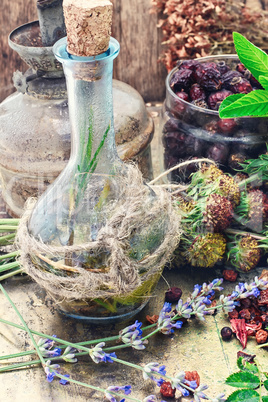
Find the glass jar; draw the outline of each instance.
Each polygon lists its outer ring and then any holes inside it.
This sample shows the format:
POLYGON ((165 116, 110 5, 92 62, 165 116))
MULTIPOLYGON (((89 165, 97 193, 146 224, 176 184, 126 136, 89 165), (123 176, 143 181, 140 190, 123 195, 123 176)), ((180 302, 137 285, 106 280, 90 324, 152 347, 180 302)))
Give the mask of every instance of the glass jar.
MULTIPOLYGON (((166 79, 166 99, 163 105, 160 124, 161 142, 160 146, 162 158, 161 159, 162 163, 161 170, 164 171, 182 162, 193 159, 203 158, 208 158, 214 160, 224 172, 234 173, 246 159, 256 158, 261 154, 266 152, 266 146, 268 135, 268 118, 253 118, 249 117, 232 119, 220 119, 218 111, 202 108, 182 99, 175 94, 171 88, 171 81, 178 68, 176 66, 168 75, 166 79)), ((187 182, 191 174, 198 169, 198 163, 193 163, 179 169, 173 170, 168 177, 169 181, 183 182, 187 182)), ((227 64, 233 70, 239 62, 237 55, 217 55, 213 56, 205 57, 196 60, 202 63, 212 62, 219 63, 219 62, 227 64)))
MULTIPOLYGON (((41 39, 40 26, 39 21, 33 21, 17 28, 9 34, 9 44, 12 49, 17 52, 30 68, 25 74, 17 72, 13 76, 14 84, 17 90, 3 101, 0 105, 0 175, 3 197, 8 213, 14 217, 19 217, 23 214, 25 203, 29 197, 39 197, 57 177, 67 164, 70 156, 71 141, 70 134, 71 130, 69 116, 66 84, 61 63, 57 61, 53 53, 52 46, 43 46, 41 39)), ((132 160, 139 166, 146 180, 152 179, 152 165, 150 145, 154 132, 153 120, 148 112, 141 96, 134 88, 127 84, 117 80, 113 80, 113 95, 115 138, 119 155, 123 161, 132 160)), ((55 34, 59 30, 49 30, 55 34)))
MULTIPOLYGON (((117 154, 113 121, 112 75, 113 67, 113 59, 119 54, 119 43, 111 37, 109 48, 106 52, 94 57, 79 57, 70 55, 66 49, 66 37, 54 45, 55 56, 63 65, 67 84, 71 133, 71 152, 70 159, 64 170, 38 201, 29 218, 28 229, 31 237, 41 242, 44 247, 41 252, 32 253, 30 257, 40 274, 39 279, 45 275, 47 280, 45 288, 55 301, 59 310, 65 315, 92 323, 108 323, 125 320, 140 311, 146 304, 159 279, 163 268, 149 272, 147 267, 141 267, 130 280, 138 286, 130 286, 132 290, 127 293, 124 288, 126 271, 120 271, 119 257, 125 258, 124 253, 131 259, 133 266, 158 248, 163 240, 167 228, 162 215, 150 226, 143 223, 135 229, 135 219, 129 222, 127 232, 124 236, 128 240, 123 253, 119 250, 116 259, 111 250, 116 241, 112 229, 108 223, 117 207, 122 182, 126 176, 126 167, 117 154), (81 282, 75 287, 75 279, 87 271, 94 274, 94 278, 83 284, 86 294, 77 296, 81 282), (110 266, 116 260, 117 271, 112 273, 115 284, 108 275, 110 266), (85 247, 89 242, 99 244, 94 250, 85 247), (61 278, 66 278, 64 293, 57 291, 63 288, 61 278), (55 283, 61 284, 56 288, 55 283)), ((143 208, 153 208, 158 202, 158 198, 152 189, 144 184, 143 189, 147 195, 148 202, 143 208)), ((120 222, 125 217, 122 210, 120 222)), ((137 217, 141 211, 134 211, 137 217)), ((124 241, 123 237, 119 243, 124 241)))

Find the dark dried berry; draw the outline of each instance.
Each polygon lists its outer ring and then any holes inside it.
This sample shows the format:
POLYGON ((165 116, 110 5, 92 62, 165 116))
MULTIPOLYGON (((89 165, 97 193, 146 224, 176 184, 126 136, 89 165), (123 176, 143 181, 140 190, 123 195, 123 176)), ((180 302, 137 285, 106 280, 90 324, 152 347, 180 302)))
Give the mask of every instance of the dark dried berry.
POLYGON ((221 335, 222 339, 226 341, 231 339, 231 338, 233 334, 232 329, 229 327, 223 327, 221 330, 221 335))
POLYGON ((193 71, 188 69, 184 69, 180 70, 177 70, 172 77, 170 81, 170 87, 176 92, 182 89, 189 89, 191 85, 193 82, 193 71))
POLYGON ((166 381, 164 381, 161 386, 160 388, 160 392, 163 397, 168 398, 175 398, 176 388, 172 388, 171 383, 166 381))
POLYGON ((206 101, 202 99, 198 99, 191 102, 192 105, 193 103, 193 105, 201 108, 208 109, 208 105, 206 101))
POLYGON ((183 150, 187 155, 194 156, 199 156, 202 154, 204 142, 198 138, 190 134, 189 133, 186 137, 184 144, 184 150, 183 150))
POLYGON ((207 156, 210 159, 214 160, 216 162, 221 164, 225 164, 226 161, 229 153, 229 149, 227 145, 219 143, 212 145, 208 148, 206 157, 207 156))
POLYGON ((237 71, 229 70, 231 71, 229 71, 222 75, 221 79, 222 83, 222 87, 229 90, 233 90, 231 89, 234 84, 234 83, 238 83, 243 77, 243 75, 237 71))
POLYGON ((251 74, 249 78, 249 80, 251 84, 254 89, 264 89, 257 79, 251 74))
POLYGON ((176 302, 180 299, 182 294, 182 290, 180 288, 176 287, 170 287, 165 293, 165 301, 171 303, 176 302))
POLYGON ((231 85, 230 88, 233 93, 242 93, 246 94, 252 91, 253 89, 250 83, 247 79, 243 78, 240 81, 231 85))
POLYGON ((189 95, 184 91, 177 91, 175 94, 181 99, 188 102, 189 100, 189 95))
POLYGON ((226 61, 221 60, 223 61, 218 61, 220 62, 216 63, 216 66, 222 76, 224 74, 231 69, 230 68, 225 62, 226 61))
POLYGON ((221 87, 221 75, 218 69, 217 68, 215 63, 202 63, 196 68, 195 73, 196 82, 202 86, 205 90, 212 91, 216 91, 220 89, 221 87))
POLYGON ((176 154, 180 149, 180 147, 181 143, 185 141, 185 139, 186 135, 178 132, 167 132, 163 138, 164 146, 172 153, 176 154))
POLYGON ((247 298, 243 298, 245 299, 241 299, 240 302, 241 306, 244 308, 249 309, 247 308, 251 307, 252 303, 251 299, 247 298))
POLYGON ((229 135, 231 135, 235 129, 237 125, 236 120, 231 118, 227 118, 229 119, 222 119, 218 120, 217 124, 218 126, 219 131, 225 133, 229 135))
POLYGON ((238 63, 236 67, 236 70, 240 73, 244 75, 245 71, 247 70, 243 63, 238 63))
POLYGON ((163 133, 170 132, 176 132, 178 129, 178 120, 173 118, 170 118, 165 124, 163 128, 163 133))
POLYGON ((205 100, 206 98, 206 94, 204 90, 199 84, 196 83, 192 85, 189 91, 190 98, 192 101, 201 99, 205 100))
POLYGON ((200 64, 197 60, 186 60, 182 61, 179 61, 178 63, 178 67, 180 70, 183 69, 188 69, 194 71, 196 67, 196 66, 200 64))
POLYGON ((222 89, 222 90, 215 92, 211 93, 208 97, 208 98, 207 102, 210 109, 215 110, 219 110, 220 105, 223 100, 230 95, 234 94, 230 91, 226 89, 222 89))

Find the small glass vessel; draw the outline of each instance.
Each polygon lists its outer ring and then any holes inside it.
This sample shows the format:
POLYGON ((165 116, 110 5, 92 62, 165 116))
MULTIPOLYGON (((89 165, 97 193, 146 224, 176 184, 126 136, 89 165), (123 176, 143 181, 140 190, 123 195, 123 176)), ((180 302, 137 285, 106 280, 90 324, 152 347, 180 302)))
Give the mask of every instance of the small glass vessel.
MULTIPOLYGON (((166 79, 166 97, 161 114, 160 132, 162 133, 161 140, 159 147, 161 154, 161 170, 163 171, 190 159, 207 158, 211 159, 218 163, 223 171, 234 174, 241 164, 246 159, 256 158, 261 154, 266 152, 266 145, 268 141, 268 118, 256 118, 248 117, 232 119, 220 119, 218 111, 203 108, 186 101, 178 97, 173 91, 170 86, 172 78, 178 69, 176 66, 169 74, 166 79)), ((233 71, 239 62, 237 55, 214 55, 197 59, 201 63, 213 62, 227 64, 233 71)), ((187 182, 191 174, 198 169, 198 165, 193 163, 183 168, 174 170, 168 176, 170 181, 183 182, 187 182)))
MULTIPOLYGON (((109 47, 106 52, 94 57, 79 57, 71 55, 67 52, 67 41, 64 37, 54 45, 55 56, 63 65, 67 85, 71 131, 71 153, 69 162, 61 174, 40 198, 31 214, 28 225, 29 233, 35 238, 47 245, 60 246, 82 245, 96 240, 109 219, 112 208, 116 208, 118 183, 126 175, 126 167, 117 154, 114 138, 112 84, 113 61, 119 52, 119 43, 111 37, 109 47)), ((135 314, 143 308, 162 274, 158 272, 130 294, 118 294, 114 297, 91 297, 67 299, 50 293, 55 300, 60 311, 69 316, 93 323, 107 323, 125 320, 135 314)), ((76 278, 78 268, 97 273, 105 273, 109 268, 109 250, 101 249, 96 252, 84 250, 77 252, 69 252, 63 255, 49 255, 45 253, 31 256, 33 263, 41 270, 60 276, 76 278)), ((156 249, 163 240, 165 229, 158 221, 155 227, 145 227, 141 233, 133 232, 130 237, 128 254, 135 262, 143 259, 145 255, 156 249)), ((152 190, 146 186, 146 190, 151 203, 157 202, 157 198, 152 190)), ((142 270, 137 274, 144 275, 142 270)))

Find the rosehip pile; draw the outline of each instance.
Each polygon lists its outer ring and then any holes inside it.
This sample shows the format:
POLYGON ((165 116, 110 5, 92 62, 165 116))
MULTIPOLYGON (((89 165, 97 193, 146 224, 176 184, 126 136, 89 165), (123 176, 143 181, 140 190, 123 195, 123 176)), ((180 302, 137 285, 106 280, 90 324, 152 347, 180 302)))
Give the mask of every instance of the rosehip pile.
MULTIPOLYGON (((268 118, 252 118, 220 119, 218 113, 221 102, 231 94, 248 93, 256 89, 263 89, 259 83, 245 67, 242 63, 237 63, 230 59, 230 65, 226 64, 223 60, 215 62, 204 62, 196 60, 187 60, 180 63, 170 79, 169 85, 175 95, 171 93, 167 93, 165 116, 166 121, 163 130, 163 142, 165 153, 164 158, 166 170, 184 160, 207 157, 224 166, 225 171, 232 172, 240 166, 247 158, 257 158, 259 154, 264 153, 266 149, 266 141, 268 130, 268 118)), ((187 180, 190 174, 198 168, 194 163, 183 170, 173 172, 171 180, 182 181, 187 180)))

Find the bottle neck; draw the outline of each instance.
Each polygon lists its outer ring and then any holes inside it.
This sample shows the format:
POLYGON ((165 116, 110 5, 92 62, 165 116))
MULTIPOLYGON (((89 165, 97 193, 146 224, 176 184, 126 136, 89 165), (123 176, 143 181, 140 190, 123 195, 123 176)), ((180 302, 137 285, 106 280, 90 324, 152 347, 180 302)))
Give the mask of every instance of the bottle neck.
POLYGON ((60 50, 60 61, 62 62, 67 84, 69 111, 69 116, 71 127, 71 150, 70 163, 75 163, 81 172, 86 172, 90 163, 95 165, 94 173, 109 173, 113 167, 114 164, 119 158, 117 154, 115 143, 115 136, 113 122, 113 91, 112 86, 113 64, 113 60, 119 52, 119 46, 115 47, 118 42, 111 39, 111 45, 107 52, 95 57, 80 57, 69 55, 66 50, 66 45, 64 51, 60 50))

